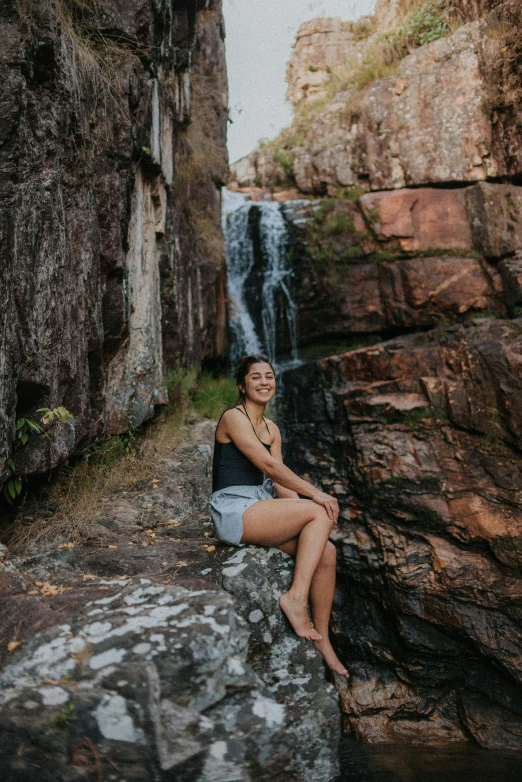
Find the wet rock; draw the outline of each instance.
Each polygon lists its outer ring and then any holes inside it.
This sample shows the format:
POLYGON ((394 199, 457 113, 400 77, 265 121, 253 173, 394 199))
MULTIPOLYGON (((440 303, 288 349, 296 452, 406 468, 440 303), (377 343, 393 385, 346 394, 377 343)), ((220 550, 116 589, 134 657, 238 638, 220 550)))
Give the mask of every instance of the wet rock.
POLYGON ((277 549, 267 549, 259 547, 249 547, 240 550, 223 564, 223 586, 235 597, 239 612, 247 622, 251 634, 249 661, 274 698, 285 706, 290 718, 287 728, 293 748, 291 766, 300 781, 333 780, 337 773, 337 751, 339 736, 339 714, 338 699, 333 684, 326 682, 323 659, 310 642, 296 637, 280 609, 278 602, 280 595, 290 587, 293 571, 293 560, 277 549))

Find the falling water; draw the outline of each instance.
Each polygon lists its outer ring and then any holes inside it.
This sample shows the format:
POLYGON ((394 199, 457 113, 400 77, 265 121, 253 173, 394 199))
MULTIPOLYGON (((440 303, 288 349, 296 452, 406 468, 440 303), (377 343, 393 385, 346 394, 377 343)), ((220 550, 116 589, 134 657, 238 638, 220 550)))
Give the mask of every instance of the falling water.
POLYGON ((279 203, 269 202, 253 203, 236 194, 227 193, 224 200, 224 229, 226 241, 227 259, 228 292, 231 305, 230 326, 232 334, 231 357, 234 362, 241 354, 264 352, 275 362, 283 356, 297 361, 296 306, 291 294, 290 281, 292 270, 288 261, 288 238, 286 225, 279 203))

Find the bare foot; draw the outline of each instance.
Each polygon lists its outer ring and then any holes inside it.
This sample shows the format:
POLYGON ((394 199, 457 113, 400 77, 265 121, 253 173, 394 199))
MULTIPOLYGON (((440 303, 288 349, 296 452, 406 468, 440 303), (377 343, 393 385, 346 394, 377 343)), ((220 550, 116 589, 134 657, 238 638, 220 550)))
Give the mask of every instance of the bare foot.
POLYGON ((294 630, 297 636, 316 641, 322 640, 322 636, 313 629, 310 623, 307 608, 301 604, 292 599, 288 592, 280 597, 279 603, 282 610, 288 619, 294 630))
POLYGON ((327 638, 324 638, 320 641, 316 641, 315 644, 316 648, 323 656, 330 670, 348 679, 350 675, 348 671, 338 658, 330 642, 327 638))

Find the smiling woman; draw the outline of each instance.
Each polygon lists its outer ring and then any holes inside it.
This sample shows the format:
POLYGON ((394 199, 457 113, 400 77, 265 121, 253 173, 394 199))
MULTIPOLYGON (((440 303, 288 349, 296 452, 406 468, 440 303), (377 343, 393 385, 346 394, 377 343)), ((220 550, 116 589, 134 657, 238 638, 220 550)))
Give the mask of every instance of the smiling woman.
POLYGON ((336 549, 328 539, 339 512, 337 500, 300 478, 283 464, 280 432, 276 424, 264 416, 265 407, 275 394, 276 388, 275 372, 268 358, 262 355, 253 355, 240 358, 235 375, 240 397, 239 405, 226 411, 220 418, 216 431, 213 471, 213 491, 210 505, 212 518, 219 538, 232 545, 254 544, 277 547, 296 558, 292 588, 280 598, 280 606, 298 636, 314 641, 329 667, 335 672, 348 677, 348 672, 336 656, 329 639, 329 621, 335 585, 336 565, 336 549), (312 626, 308 613, 309 601, 313 620, 312 626))

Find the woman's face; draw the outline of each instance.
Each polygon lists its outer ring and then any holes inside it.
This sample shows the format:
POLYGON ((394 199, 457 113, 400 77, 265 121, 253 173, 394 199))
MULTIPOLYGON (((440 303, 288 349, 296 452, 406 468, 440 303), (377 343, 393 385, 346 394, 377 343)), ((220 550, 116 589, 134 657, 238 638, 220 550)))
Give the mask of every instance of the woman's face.
POLYGON ((266 404, 274 397, 276 390, 276 384, 274 372, 269 363, 259 362, 251 365, 246 376, 242 390, 247 399, 259 404, 266 404))

